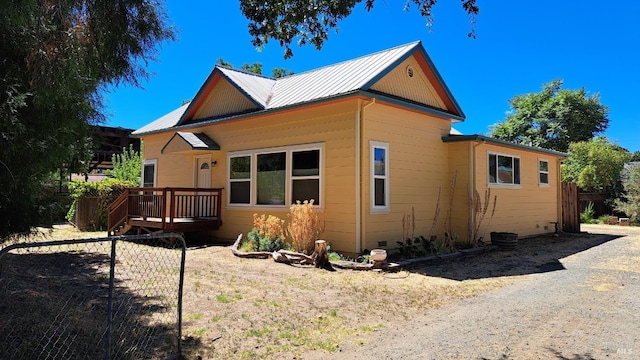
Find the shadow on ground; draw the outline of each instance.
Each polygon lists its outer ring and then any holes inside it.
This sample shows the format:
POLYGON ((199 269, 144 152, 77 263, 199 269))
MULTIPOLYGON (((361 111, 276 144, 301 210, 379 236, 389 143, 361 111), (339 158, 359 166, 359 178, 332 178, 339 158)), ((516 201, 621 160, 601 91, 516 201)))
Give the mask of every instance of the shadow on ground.
POLYGON ((460 281, 470 279, 476 279, 507 276, 513 276, 556 271, 566 269, 559 260, 602 244, 620 237, 619 235, 609 235, 580 233, 556 237, 552 236, 537 237, 520 240, 515 250, 495 250, 468 257, 461 257, 450 261, 432 264, 418 263, 406 268, 412 272, 429 276, 446 278, 460 281))

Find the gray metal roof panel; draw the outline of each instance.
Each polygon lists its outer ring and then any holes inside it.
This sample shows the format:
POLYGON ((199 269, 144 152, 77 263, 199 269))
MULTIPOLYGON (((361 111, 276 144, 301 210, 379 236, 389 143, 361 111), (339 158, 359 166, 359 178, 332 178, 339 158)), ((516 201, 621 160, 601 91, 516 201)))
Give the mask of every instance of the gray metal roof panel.
MULTIPOLYGON (((418 41, 339 63, 277 79, 273 79, 262 76, 228 68, 217 66, 212 73, 219 71, 223 76, 264 110, 273 110, 338 97, 342 95, 368 89, 370 85, 385 74, 401 61, 411 54, 416 48, 420 49, 420 42, 418 41)), ((179 125, 179 121, 188 108, 189 103, 134 132, 133 136, 152 132, 156 132, 179 125)), ((209 80, 209 77, 196 96, 206 96, 202 91, 209 80)), ((465 119, 464 115, 455 118, 465 119)))
POLYGON ((177 125, 182 115, 189 105, 189 102, 161 117, 137 130, 133 131, 131 135, 135 137, 135 136, 164 129, 170 128, 177 125))
POLYGON ((354 59, 276 80, 272 98, 267 105, 271 109, 333 96, 361 89, 373 78, 377 76, 395 62, 417 46, 419 41, 354 59))
POLYGON ((194 149, 219 150, 220 148, 218 144, 204 133, 179 132, 180 131, 176 133, 182 138, 194 149))
POLYGON ((217 66, 221 73, 225 76, 242 91, 263 108, 267 108, 267 102, 271 95, 272 90, 276 82, 276 80, 259 75, 228 68, 217 66))

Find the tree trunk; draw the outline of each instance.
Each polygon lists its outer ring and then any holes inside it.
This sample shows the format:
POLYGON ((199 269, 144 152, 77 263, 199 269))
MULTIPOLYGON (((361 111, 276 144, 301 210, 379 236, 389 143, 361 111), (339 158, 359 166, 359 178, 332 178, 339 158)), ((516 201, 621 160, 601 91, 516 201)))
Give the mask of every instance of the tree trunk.
POLYGON ((327 266, 329 262, 327 251, 327 246, 326 241, 322 240, 316 240, 315 243, 315 249, 313 257, 314 259, 314 264, 316 268, 323 268, 327 266))

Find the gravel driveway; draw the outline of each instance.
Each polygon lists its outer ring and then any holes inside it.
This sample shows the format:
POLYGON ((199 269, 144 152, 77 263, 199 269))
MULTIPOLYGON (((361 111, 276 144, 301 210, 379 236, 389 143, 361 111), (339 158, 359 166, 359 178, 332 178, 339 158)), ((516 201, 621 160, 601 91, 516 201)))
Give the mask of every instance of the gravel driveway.
MULTIPOLYGON (((330 358, 361 359, 569 359, 600 359, 604 358, 635 359, 640 357, 640 229, 631 227, 583 225, 582 230, 602 236, 591 237, 592 243, 559 256, 556 262, 551 261, 523 274, 508 274, 508 262, 499 274, 522 276, 521 280, 497 290, 431 310, 407 322, 379 331, 364 345, 344 344, 339 352, 330 358)), ((478 267, 477 277, 493 276, 488 269, 478 267)), ((455 262, 445 273, 455 278, 455 262)))

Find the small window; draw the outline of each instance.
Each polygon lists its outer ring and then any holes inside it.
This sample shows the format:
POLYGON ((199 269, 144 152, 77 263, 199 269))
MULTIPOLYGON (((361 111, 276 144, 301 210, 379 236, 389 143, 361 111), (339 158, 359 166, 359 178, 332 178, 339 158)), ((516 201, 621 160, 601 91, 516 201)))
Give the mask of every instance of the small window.
POLYGON ((488 168, 489 176, 489 184, 508 185, 520 185, 520 158, 506 155, 494 154, 489 153, 489 160, 488 168))
POLYGON ((542 185, 548 185, 549 183, 549 164, 547 160, 539 160, 539 183, 542 185))
POLYGON ((372 141, 370 145, 371 147, 371 205, 372 211, 389 211, 389 164, 388 157, 389 147, 388 143, 384 143, 372 141))
POLYGON ((142 174, 142 187, 156 187, 157 171, 157 158, 152 160, 145 160, 143 165, 142 174))

